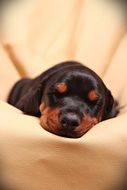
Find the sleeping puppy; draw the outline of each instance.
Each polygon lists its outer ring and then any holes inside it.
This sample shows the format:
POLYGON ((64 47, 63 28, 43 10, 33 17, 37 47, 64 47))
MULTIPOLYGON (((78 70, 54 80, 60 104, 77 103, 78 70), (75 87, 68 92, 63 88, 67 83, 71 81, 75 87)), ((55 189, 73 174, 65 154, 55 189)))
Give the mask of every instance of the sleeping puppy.
POLYGON ((95 125, 101 121, 114 117, 118 114, 117 104, 113 97, 111 93, 106 87, 102 80, 97 74, 87 67, 78 62, 72 61, 67 61, 54 66, 40 75, 34 79, 23 79, 17 82, 14 86, 10 93, 8 100, 9 103, 23 111, 26 114, 34 116, 40 117, 40 122, 42 127, 48 131, 54 134, 65 137, 76 138, 80 137, 93 127, 95 125))

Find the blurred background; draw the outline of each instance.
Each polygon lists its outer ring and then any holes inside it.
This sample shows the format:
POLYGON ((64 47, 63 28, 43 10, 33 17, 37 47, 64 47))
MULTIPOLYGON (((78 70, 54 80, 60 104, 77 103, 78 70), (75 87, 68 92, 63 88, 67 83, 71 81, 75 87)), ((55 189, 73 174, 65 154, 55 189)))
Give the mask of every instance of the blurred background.
POLYGON ((127 2, 124 0, 55 0, 0 0, 1 6, 1 40, 4 45, 8 48, 13 46, 13 51, 16 51, 15 59, 17 59, 17 64, 19 65, 20 56, 20 52, 22 52, 26 61, 31 62, 36 62, 34 73, 28 68, 23 72, 22 70, 22 75, 30 74, 35 75, 39 72, 41 66, 37 66, 37 62, 41 61, 50 65, 68 59, 77 59, 83 62, 93 68, 98 72, 101 72, 100 62, 107 64, 109 56, 107 56, 106 51, 112 52, 115 44, 119 43, 125 24, 125 20, 127 11, 125 11, 127 2), (95 64, 99 65, 99 67, 95 68, 94 65, 95 64), (95 58, 97 63, 92 63, 95 58), (92 60, 89 52, 92 52, 92 60))
MULTIPOLYGON (((75 60, 83 62, 83 64, 87 65, 101 76, 112 90, 117 98, 119 95, 117 87, 114 87, 114 82, 119 83, 116 72, 114 72, 114 64, 115 66, 115 71, 121 69, 120 63, 125 64, 126 56, 125 47, 127 44, 126 34, 127 18, 127 0, 52 0, 0 0, 0 36, 2 47, 6 51, 16 70, 21 77, 27 76, 34 77, 51 66, 62 61, 69 60, 75 60), (110 80, 113 72, 114 79, 110 80), (107 70, 111 66, 110 72, 107 70)), ((124 81, 124 72, 122 69, 123 77, 124 81)))

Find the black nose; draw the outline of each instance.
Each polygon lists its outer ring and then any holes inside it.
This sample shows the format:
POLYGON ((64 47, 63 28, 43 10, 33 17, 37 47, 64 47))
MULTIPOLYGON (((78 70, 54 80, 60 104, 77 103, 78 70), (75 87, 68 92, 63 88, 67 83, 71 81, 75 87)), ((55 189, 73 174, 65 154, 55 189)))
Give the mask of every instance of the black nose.
POLYGON ((66 113, 68 114, 61 115, 60 119, 61 127, 73 130, 77 127, 78 127, 80 123, 80 119, 76 114, 70 113, 66 113))

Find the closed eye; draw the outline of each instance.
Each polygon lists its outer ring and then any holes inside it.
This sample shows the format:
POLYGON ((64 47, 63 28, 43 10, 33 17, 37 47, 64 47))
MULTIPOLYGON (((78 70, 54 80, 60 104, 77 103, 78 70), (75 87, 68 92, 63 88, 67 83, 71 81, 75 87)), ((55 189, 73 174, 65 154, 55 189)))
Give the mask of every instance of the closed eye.
POLYGON ((92 101, 88 99, 87 100, 87 101, 90 106, 94 106, 97 105, 97 104, 99 100, 96 100, 92 101))
POLYGON ((61 93, 57 91, 54 93, 54 95, 55 97, 59 99, 60 99, 67 96, 69 94, 67 92, 61 93))

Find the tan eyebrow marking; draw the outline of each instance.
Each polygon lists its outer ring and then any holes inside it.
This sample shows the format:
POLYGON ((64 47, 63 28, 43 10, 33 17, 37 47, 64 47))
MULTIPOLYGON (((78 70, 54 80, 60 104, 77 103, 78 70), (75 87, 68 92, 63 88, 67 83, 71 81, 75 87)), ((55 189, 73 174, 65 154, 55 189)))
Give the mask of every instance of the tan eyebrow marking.
POLYGON ((63 93, 67 91, 67 86, 64 82, 60 82, 62 83, 57 84, 56 88, 59 93, 63 93))
POLYGON ((94 101, 98 99, 99 98, 99 94, 94 90, 92 90, 88 93, 88 97, 90 101, 94 101))

